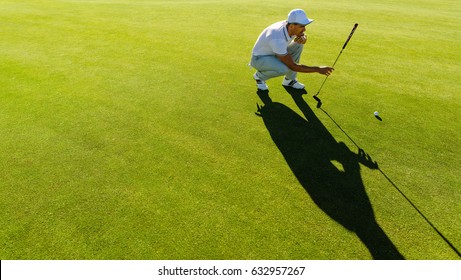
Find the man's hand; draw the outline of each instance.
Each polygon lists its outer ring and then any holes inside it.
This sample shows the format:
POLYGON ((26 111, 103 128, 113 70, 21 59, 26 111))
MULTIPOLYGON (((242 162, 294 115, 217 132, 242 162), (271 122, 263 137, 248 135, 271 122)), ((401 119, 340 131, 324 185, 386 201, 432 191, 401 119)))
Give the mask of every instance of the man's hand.
POLYGON ((327 66, 319 66, 317 72, 323 75, 329 76, 332 72, 333 72, 334 68, 327 66))
POLYGON ((304 35, 298 36, 293 40, 297 43, 300 44, 305 44, 307 42, 307 38, 306 35, 302 34, 304 35))

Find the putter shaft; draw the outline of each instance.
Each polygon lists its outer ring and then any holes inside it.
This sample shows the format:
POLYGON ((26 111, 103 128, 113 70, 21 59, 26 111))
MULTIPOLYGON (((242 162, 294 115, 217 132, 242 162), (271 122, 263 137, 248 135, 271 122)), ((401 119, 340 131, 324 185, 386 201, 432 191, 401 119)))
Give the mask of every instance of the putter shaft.
MULTIPOLYGON (((342 53, 345 48, 350 40, 355 31, 358 26, 358 23, 356 23, 353 28, 347 39, 344 44, 340 52, 337 57, 332 66, 334 68, 335 65, 342 53)), ((318 91, 314 96, 314 100, 315 99, 320 102, 319 100, 320 100, 317 96, 320 92, 329 76, 326 76, 318 91)))

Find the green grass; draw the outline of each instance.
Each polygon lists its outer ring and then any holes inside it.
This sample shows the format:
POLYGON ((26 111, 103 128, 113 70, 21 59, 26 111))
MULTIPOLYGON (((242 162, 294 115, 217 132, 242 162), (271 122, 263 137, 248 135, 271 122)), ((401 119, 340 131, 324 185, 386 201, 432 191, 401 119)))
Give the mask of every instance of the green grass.
MULTIPOLYGON (((363 241, 315 203, 319 202, 309 193, 310 181, 298 178, 308 174, 295 171, 289 158, 304 155, 297 150, 284 153, 281 147, 304 149, 298 144, 289 145, 272 134, 284 132, 277 118, 273 128, 254 114, 258 98, 250 69, 246 66, 255 40, 264 27, 275 21, 283 19, 291 8, 304 8, 315 21, 308 29, 309 41, 301 61, 309 65, 332 64, 355 22, 359 27, 322 91, 323 108, 355 142, 377 161, 381 169, 455 247, 461 250, 461 181, 459 174, 461 147, 460 45, 461 8, 457 1, 309 1, 301 4, 297 1, 212 1, 100 0, 89 1, 5 0, 0 10, 0 243, 0 259, 371 259, 372 255, 363 241), (373 117, 373 111, 379 111, 384 121, 380 122, 373 117)), ((378 170, 361 165, 360 179, 352 183, 362 185, 378 224, 405 259, 460 259, 457 255, 378 170)), ((335 140, 345 142, 351 151, 357 152, 355 145, 311 99, 323 80, 322 75, 299 75, 309 93, 304 99, 335 140)), ((302 132, 309 127, 298 119, 306 113, 280 85, 281 79, 269 80, 271 98, 299 115, 285 120, 289 126, 299 122, 302 132)), ((301 164, 316 166, 313 159, 299 159, 301 164)), ((335 150, 334 140, 327 149, 335 150)), ((300 134, 293 139, 307 140, 300 134)), ((336 193, 326 193, 339 199, 336 193)))

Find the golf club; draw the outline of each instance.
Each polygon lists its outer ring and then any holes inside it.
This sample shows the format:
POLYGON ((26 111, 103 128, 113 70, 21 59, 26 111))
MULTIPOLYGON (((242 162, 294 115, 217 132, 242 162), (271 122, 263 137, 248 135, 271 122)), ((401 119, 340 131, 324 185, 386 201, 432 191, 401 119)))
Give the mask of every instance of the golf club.
MULTIPOLYGON (((358 22, 357 24, 356 22, 350 34, 344 44, 339 54, 333 64, 332 66, 333 68, 341 55, 343 51, 347 45, 355 31, 358 26, 358 22)), ((313 97, 318 103, 317 104, 317 108, 320 108, 322 104, 321 100, 317 97, 319 94, 329 76, 328 77, 327 75, 318 91, 313 97)))

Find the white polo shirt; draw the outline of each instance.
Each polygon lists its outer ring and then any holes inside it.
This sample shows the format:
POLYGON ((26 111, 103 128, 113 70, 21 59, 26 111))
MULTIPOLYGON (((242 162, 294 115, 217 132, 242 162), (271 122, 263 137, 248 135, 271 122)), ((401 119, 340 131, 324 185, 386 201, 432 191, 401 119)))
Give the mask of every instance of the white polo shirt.
POLYGON ((275 23, 264 29, 258 38, 253 48, 252 54, 255 56, 272 55, 280 55, 282 56, 288 54, 287 48, 289 44, 295 36, 290 37, 286 26, 287 24, 287 20, 275 23))

